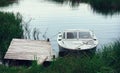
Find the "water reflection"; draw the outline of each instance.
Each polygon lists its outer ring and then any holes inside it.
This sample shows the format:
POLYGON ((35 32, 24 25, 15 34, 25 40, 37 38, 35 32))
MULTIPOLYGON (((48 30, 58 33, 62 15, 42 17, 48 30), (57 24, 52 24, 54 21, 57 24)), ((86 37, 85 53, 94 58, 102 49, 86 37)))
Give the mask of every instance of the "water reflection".
POLYGON ((72 7, 76 7, 79 6, 80 2, 81 4, 81 0, 51 0, 51 1, 62 4, 68 4, 72 7))
POLYGON ((29 22, 30 23, 32 19, 30 19, 30 20, 26 22, 24 20, 22 24, 24 33, 23 32, 24 38, 25 39, 30 39, 39 40, 39 35, 40 33, 38 29, 37 28, 33 28, 32 32, 29 27, 30 26, 29 22))
POLYGON ((90 4, 94 11, 98 12, 96 13, 101 13, 105 15, 109 15, 108 14, 112 15, 116 13, 119 13, 120 11, 120 0, 93 0, 89 2, 91 3, 90 4))
POLYGON ((10 5, 14 3, 18 3, 17 4, 19 3, 18 0, 1 0, 0 3, 0 7, 5 7, 10 5))
POLYGON ((119 32, 120 26, 119 28, 120 24, 119 18, 120 20, 120 15, 115 15, 109 16, 111 15, 106 16, 101 14, 95 13, 93 11, 90 6, 90 3, 86 1, 78 1, 74 2, 66 1, 66 2, 62 0, 60 4, 60 2, 41 0, 19 0, 19 4, 14 4, 11 6, 0 8, 0 11, 11 12, 15 13, 19 12, 23 17, 23 21, 24 19, 25 23, 23 23, 24 34, 24 38, 27 39, 44 40, 42 39, 50 38, 51 44, 54 50, 58 51, 58 45, 56 40, 58 32, 67 29, 89 29, 94 31, 94 32, 97 36, 99 40, 99 45, 103 45, 111 42, 120 36, 120 30, 119 32), (74 4, 73 5, 71 3, 75 3, 76 4, 74 9, 70 6, 74 7, 74 4))
POLYGON ((68 3, 71 7, 75 7, 79 6, 80 3, 85 3, 90 4, 90 5, 93 10, 94 11, 98 13, 101 13, 105 15, 112 15, 120 12, 120 0, 52 0, 50 1, 56 2, 62 4, 68 3))
POLYGON ((48 29, 47 27, 46 30, 43 32, 41 32, 38 28, 34 27, 36 28, 32 28, 32 31, 29 26, 30 26, 30 23, 32 19, 30 19, 30 20, 26 22, 23 20, 22 26, 23 28, 24 34, 23 32, 24 37, 22 38, 27 39, 40 40, 47 40, 48 39, 47 35, 48 29))

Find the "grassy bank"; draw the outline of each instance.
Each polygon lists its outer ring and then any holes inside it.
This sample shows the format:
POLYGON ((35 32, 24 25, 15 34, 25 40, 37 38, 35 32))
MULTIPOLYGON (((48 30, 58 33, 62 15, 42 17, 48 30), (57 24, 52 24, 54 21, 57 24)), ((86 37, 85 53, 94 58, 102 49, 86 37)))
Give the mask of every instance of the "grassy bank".
POLYGON ((21 38, 21 37, 23 33, 22 28, 20 24, 22 20, 21 16, 20 15, 20 14, 15 15, 12 13, 0 12, 0 58, 4 59, 3 58, 4 56, 6 51, 7 51, 9 45, 13 37, 14 38, 21 38))
POLYGON ((108 46, 106 46, 104 47, 102 52, 99 52, 95 54, 95 55, 91 57, 87 55, 83 55, 79 56, 71 55, 60 58, 59 58, 55 61, 53 61, 49 67, 45 68, 45 67, 34 64, 30 67, 29 68, 21 67, 10 67, 0 66, 0 71, 1 71, 0 73, 9 73, 7 72, 12 73, 120 73, 120 47, 119 49, 120 45, 120 41, 117 41, 112 44, 108 46))
POLYGON ((17 1, 18 0, 0 0, 0 6, 8 6, 8 5, 13 3, 17 1))
POLYGON ((51 66, 46 69, 43 73, 120 73, 120 41, 117 41, 112 44, 108 46, 103 47, 103 51, 101 52, 96 53, 95 55, 91 57, 87 55, 84 55, 80 57, 81 56, 70 56, 63 58, 59 58, 57 61, 53 62, 51 66))

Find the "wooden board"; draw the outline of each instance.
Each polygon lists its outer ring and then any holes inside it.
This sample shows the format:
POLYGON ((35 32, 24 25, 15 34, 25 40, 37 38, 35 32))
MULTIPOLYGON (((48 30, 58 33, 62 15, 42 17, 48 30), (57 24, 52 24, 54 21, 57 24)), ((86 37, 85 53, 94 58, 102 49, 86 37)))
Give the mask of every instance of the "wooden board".
POLYGON ((53 56, 52 52, 52 48, 50 42, 48 42, 44 40, 34 40, 20 39, 13 39, 11 42, 10 47, 9 45, 8 51, 7 51, 5 56, 4 59, 8 59, 23 60, 37 60, 40 65, 43 61, 51 61, 53 56))

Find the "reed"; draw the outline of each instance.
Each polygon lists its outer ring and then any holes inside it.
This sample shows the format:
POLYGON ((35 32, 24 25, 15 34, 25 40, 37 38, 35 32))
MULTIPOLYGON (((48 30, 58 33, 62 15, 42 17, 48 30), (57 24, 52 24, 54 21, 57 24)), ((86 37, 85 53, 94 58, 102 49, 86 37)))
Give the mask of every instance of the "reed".
POLYGON ((52 63, 48 68, 44 69, 45 70, 40 72, 45 73, 119 73, 120 71, 120 60, 119 62, 120 58, 120 47, 119 49, 120 45, 120 41, 117 41, 109 45, 107 45, 102 48, 103 50, 104 51, 100 51, 98 52, 94 55, 92 57, 86 54, 83 54, 79 56, 77 55, 70 55, 60 58, 59 58, 52 62, 52 63))
POLYGON ((23 67, 7 67, 3 65, 0 65, 0 73, 21 73, 27 68, 23 67))
POLYGON ((105 46, 102 53, 102 58, 104 61, 106 65, 110 67, 116 71, 116 73, 119 73, 120 71, 120 60, 119 62, 120 58, 120 41, 117 41, 108 46, 107 47, 105 46))

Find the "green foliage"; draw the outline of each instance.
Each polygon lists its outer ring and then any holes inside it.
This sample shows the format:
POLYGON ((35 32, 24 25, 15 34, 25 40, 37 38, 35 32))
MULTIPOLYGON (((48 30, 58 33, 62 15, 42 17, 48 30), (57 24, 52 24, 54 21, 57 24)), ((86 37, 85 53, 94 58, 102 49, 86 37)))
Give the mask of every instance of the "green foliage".
POLYGON ((22 28, 20 24, 21 24, 22 19, 19 13, 16 15, 15 15, 12 13, 6 13, 0 12, 0 55, 2 58, 2 60, 7 50, 10 43, 13 38, 21 38, 21 37, 23 33, 22 28))
POLYGON ((99 54, 97 54, 92 57, 92 58, 88 56, 81 56, 83 57, 77 56, 68 56, 63 58, 59 58, 58 60, 53 62, 51 66, 44 71, 43 73, 114 73, 114 70, 110 67, 106 65, 99 54))
POLYGON ((32 66, 25 70, 24 72, 27 73, 42 73, 40 72, 44 71, 44 67, 40 65, 38 65, 36 61, 33 61, 32 66))
POLYGON ((26 68, 24 67, 7 67, 3 65, 0 65, 0 73, 22 73, 23 70, 24 72, 26 68))
POLYGON ((33 62, 32 66, 28 68, 22 67, 10 67, 0 66, 0 73, 120 73, 120 47, 119 49, 120 45, 120 41, 117 41, 112 44, 108 46, 105 46, 103 49, 103 51, 99 52, 92 56, 93 57, 83 54, 85 55, 80 54, 82 55, 68 55, 64 57, 57 58, 57 59, 53 61, 49 67, 44 67, 40 65, 36 65, 38 64, 35 62, 33 62))
POLYGON ((102 59, 104 60, 105 64, 106 64, 110 67, 114 69, 116 72, 116 73, 120 73, 120 41, 116 41, 116 42, 106 47, 104 47, 104 49, 102 53, 102 59))

